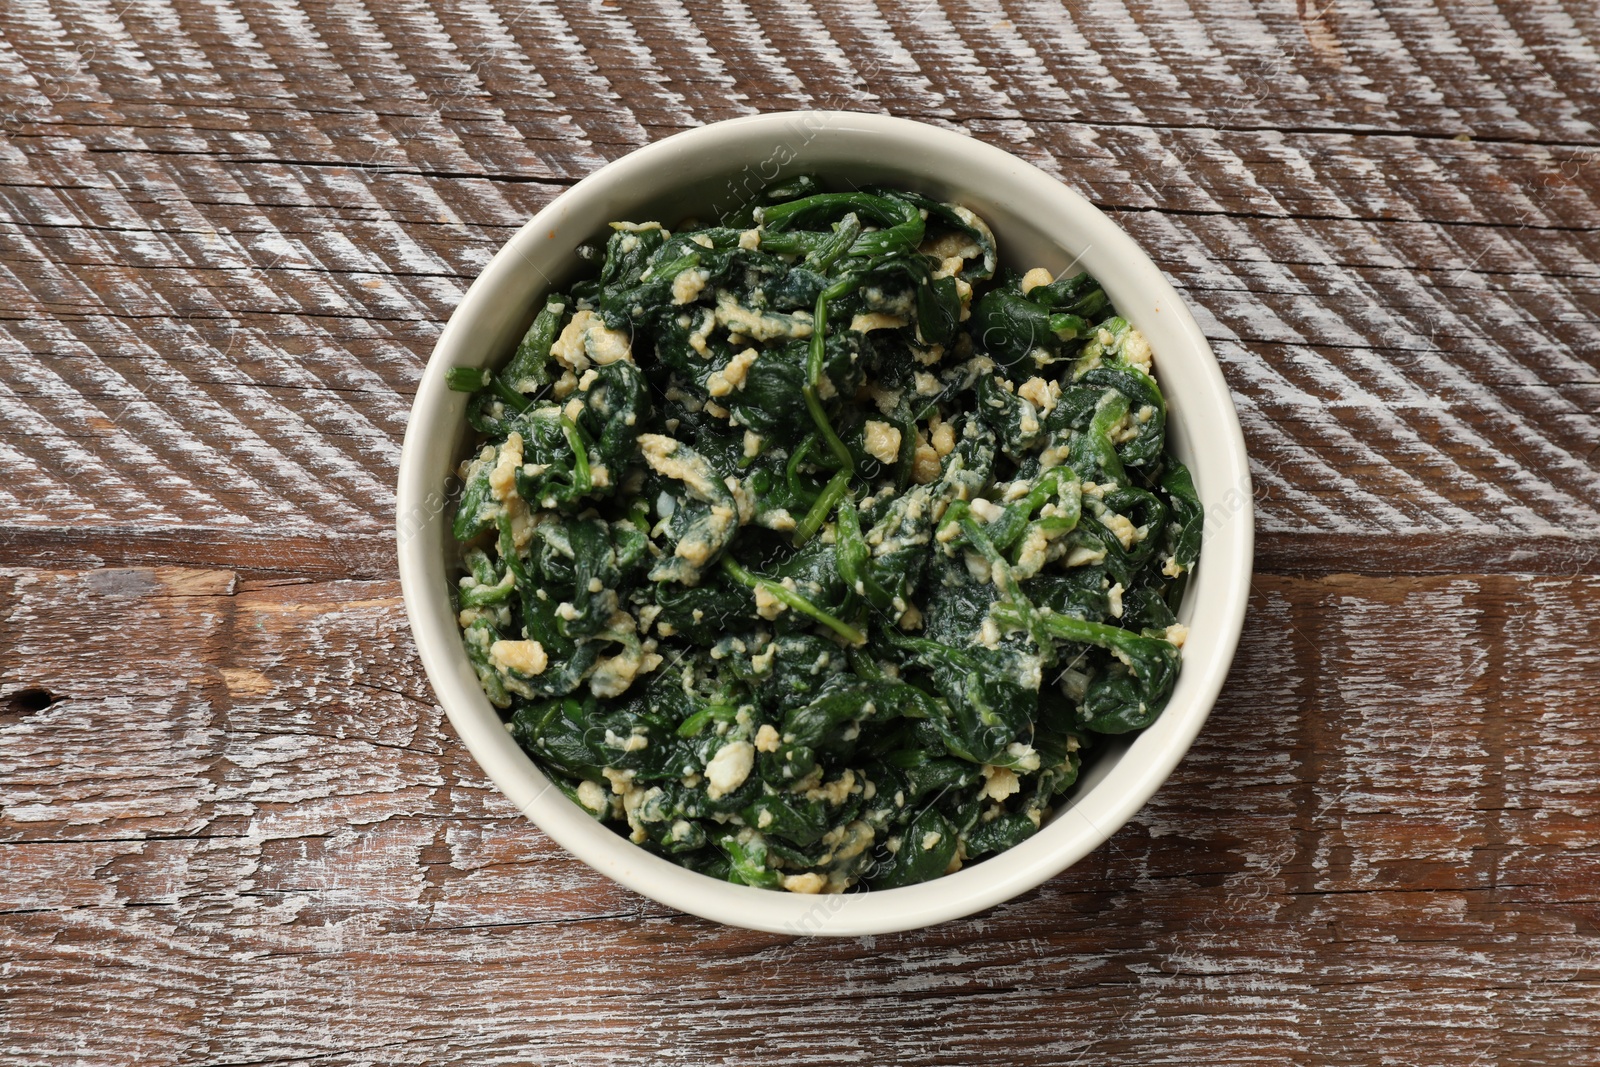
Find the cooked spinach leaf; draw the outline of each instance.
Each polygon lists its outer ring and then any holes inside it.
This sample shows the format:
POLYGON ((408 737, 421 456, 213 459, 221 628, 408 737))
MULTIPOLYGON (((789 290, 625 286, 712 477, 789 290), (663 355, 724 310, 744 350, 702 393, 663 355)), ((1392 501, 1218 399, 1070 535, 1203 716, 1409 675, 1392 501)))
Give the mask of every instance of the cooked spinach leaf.
POLYGON ((1189 471, 1167 453, 1165 399, 1153 376, 1151 348, 1092 277, 1000 272, 995 236, 968 208, 885 187, 839 193, 804 175, 768 188, 748 207, 709 226, 616 222, 592 275, 545 299, 503 368, 450 370, 480 441, 464 463, 451 529, 462 547, 456 600, 467 658, 515 737, 575 803, 639 844, 699 872, 742 884, 804 892, 904 886, 935 877, 1031 837, 1071 788, 1094 736, 1141 729, 1159 715, 1175 684, 1185 632, 1174 612, 1200 552, 1204 514, 1189 471))

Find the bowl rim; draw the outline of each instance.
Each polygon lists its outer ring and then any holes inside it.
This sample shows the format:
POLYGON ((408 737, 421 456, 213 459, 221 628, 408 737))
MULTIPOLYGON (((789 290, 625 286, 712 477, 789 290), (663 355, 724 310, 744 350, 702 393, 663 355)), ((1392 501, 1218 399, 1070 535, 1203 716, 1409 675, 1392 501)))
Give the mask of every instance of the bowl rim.
POLYGON ((1237 411, 1215 355, 1181 297, 1132 237, 1065 183, 1004 150, 955 131, 899 117, 844 111, 787 111, 735 118, 675 133, 608 163, 570 187, 524 224, 496 253, 468 289, 440 334, 418 384, 401 452, 396 508, 397 553, 402 594, 419 657, 443 711, 481 768, 520 811, 569 852, 622 885, 680 911, 732 925, 780 933, 861 936, 922 927, 982 911, 1036 887, 1092 852, 1144 805, 1185 755, 1219 695, 1240 639, 1250 589, 1254 534, 1250 473, 1237 411), (1119 275, 1166 313, 1161 325, 1181 338, 1202 387, 1184 393, 1181 406, 1204 416, 1208 455, 1190 468, 1228 487, 1229 513, 1214 524, 1209 503, 1201 569, 1220 578, 1205 623, 1219 638, 1210 657, 1185 663, 1179 682, 1187 700, 1170 702, 1156 727, 1134 737, 1109 772, 1051 818, 1044 830, 1012 849, 930 882, 891 890, 804 896, 726 883, 672 864, 605 828, 555 788, 510 736, 481 690, 462 649, 444 578, 442 530, 449 494, 433 476, 440 441, 460 440, 459 415, 450 419, 445 370, 462 362, 474 321, 528 285, 529 250, 546 244, 578 219, 612 205, 612 188, 633 183, 648 189, 654 176, 736 143, 762 143, 801 130, 810 138, 905 146, 1004 174, 1020 193, 1038 199, 1119 258, 1119 275))

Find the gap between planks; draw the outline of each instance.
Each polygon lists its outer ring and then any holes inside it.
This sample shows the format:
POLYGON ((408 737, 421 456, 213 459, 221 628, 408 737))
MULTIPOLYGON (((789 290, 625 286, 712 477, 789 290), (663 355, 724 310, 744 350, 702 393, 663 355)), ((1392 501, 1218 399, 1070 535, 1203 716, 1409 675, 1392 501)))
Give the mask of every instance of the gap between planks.
MULTIPOLYGON (((0 524, 0 567, 24 567, 51 570, 144 567, 190 567, 233 571, 244 580, 378 580, 396 577, 396 538, 390 531, 372 530, 310 534, 246 531, 200 526, 133 528, 88 525, 65 529, 34 525, 0 524)), ((1448 531, 1371 535, 1257 530, 1254 568, 1257 573, 1302 576, 1349 574, 1373 576, 1480 574, 1578 575, 1595 571, 1600 560, 1600 537, 1493 534, 1487 536, 1448 531)))

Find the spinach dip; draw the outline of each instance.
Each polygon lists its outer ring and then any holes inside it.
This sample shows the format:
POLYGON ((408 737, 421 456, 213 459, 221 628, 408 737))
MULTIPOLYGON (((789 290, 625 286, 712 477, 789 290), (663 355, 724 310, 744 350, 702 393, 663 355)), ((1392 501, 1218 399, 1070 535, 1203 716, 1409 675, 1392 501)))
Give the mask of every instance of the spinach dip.
POLYGON ((1093 277, 998 271, 994 235, 969 209, 893 188, 829 193, 812 178, 790 178, 718 225, 616 222, 604 248, 581 247, 590 276, 546 300, 511 359, 498 370, 452 369, 480 443, 463 465, 453 524, 463 566, 455 596, 466 653, 517 741, 575 803, 645 848, 718 879, 803 893, 901 886, 937 877, 1029 838, 1073 784, 1096 736, 1141 730, 1159 714, 1176 680, 1185 630, 1173 613, 1200 548, 1203 515, 1188 471, 1165 450, 1166 409, 1146 339, 1119 316, 1093 277))

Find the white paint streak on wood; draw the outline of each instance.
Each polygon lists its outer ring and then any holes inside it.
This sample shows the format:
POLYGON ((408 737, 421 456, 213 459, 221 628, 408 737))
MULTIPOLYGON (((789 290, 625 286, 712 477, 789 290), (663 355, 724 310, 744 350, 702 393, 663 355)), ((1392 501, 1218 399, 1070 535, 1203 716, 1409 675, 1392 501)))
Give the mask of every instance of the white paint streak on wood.
POLYGON ((527 144, 539 157, 544 175, 559 177, 578 169, 586 173, 607 161, 573 121, 561 84, 546 76, 546 69, 553 66, 549 53, 552 42, 536 34, 529 48, 519 43, 518 36, 535 17, 534 9, 545 5, 524 5, 504 14, 492 3, 475 0, 462 6, 462 15, 473 29, 474 65, 485 82, 486 100, 491 102, 508 96, 519 105, 507 120, 536 135, 527 144))
POLYGON ((869 80, 891 86, 897 103, 920 115, 953 116, 949 95, 935 87, 904 42, 893 31, 876 7, 844 3, 834 8, 830 14, 850 29, 848 38, 855 61, 869 80))
MULTIPOLYGON (((738 58, 742 66, 759 71, 763 79, 778 83, 783 89, 777 98, 786 101, 788 107, 800 108, 812 105, 815 99, 790 64, 788 42, 781 48, 748 4, 741 0, 731 0, 718 14, 725 22, 721 31, 728 39, 713 39, 703 23, 693 22, 712 45, 727 54, 738 58)), ((697 12, 685 9, 686 18, 693 21, 697 12)))
POLYGON ((1087 34, 1095 37, 1094 50, 1109 58, 1108 71, 1136 101, 1129 82, 1137 78, 1139 95, 1155 95, 1159 97, 1180 98, 1185 96, 1179 71, 1159 61, 1147 27, 1136 18, 1134 10, 1122 0, 1093 0, 1081 8, 1076 18, 1087 34))
MULTIPOLYGON (((1365 522, 1372 518, 1373 500, 1393 497, 1402 486, 1429 483, 1442 470, 1455 495, 1469 482, 1482 489, 1482 498, 1467 505, 1432 500, 1402 516, 1378 517, 1383 528, 1404 532, 1438 529, 1583 532, 1596 523, 1595 492, 1585 459, 1596 443, 1593 423, 1572 394, 1554 394, 1555 407, 1550 414, 1563 435, 1552 440, 1526 408, 1511 409, 1497 392, 1501 372, 1529 388, 1548 388, 1550 374, 1582 376, 1585 364, 1576 354, 1570 325, 1559 335, 1553 326, 1537 320, 1526 325, 1546 353, 1537 372, 1526 359, 1503 356, 1503 337, 1526 312, 1491 292, 1474 316, 1462 315, 1460 297, 1413 279, 1415 268, 1377 286, 1342 258, 1332 259, 1318 245, 1326 240, 1326 230, 1295 237, 1298 226, 1281 227, 1277 235, 1251 222, 1218 237, 1201 221, 1171 228, 1176 241, 1192 241, 1202 233, 1210 257, 1219 239, 1247 254, 1264 243, 1273 267, 1241 266, 1241 257, 1223 258, 1237 279, 1214 272, 1191 291, 1198 301, 1215 303, 1226 321, 1259 320, 1263 298, 1287 310, 1279 319, 1295 323, 1282 337, 1301 337, 1312 346, 1289 349, 1296 366, 1316 373, 1296 379, 1318 387, 1333 384, 1340 392, 1317 401, 1324 405, 1313 436, 1285 446, 1295 452, 1320 451, 1324 469, 1346 468, 1349 455, 1344 438, 1323 436, 1321 427, 1350 419, 1370 425, 1376 434, 1366 453, 1375 468, 1390 467, 1378 482, 1350 496, 1365 522), (1454 351, 1424 346, 1411 358, 1426 373, 1392 367, 1386 350, 1423 327, 1437 332, 1444 329, 1465 329, 1476 365, 1468 374, 1454 351), (1464 428, 1457 413, 1461 408, 1503 417, 1505 423, 1490 435, 1464 428), (1329 359, 1313 347, 1332 338, 1341 346, 1340 372, 1359 386, 1350 388, 1318 364, 1329 359), (1480 485, 1472 482, 1483 461, 1500 465, 1502 475, 1480 485), (1350 306, 1348 320, 1321 312, 1329 304, 1350 306), (1404 456, 1412 478, 1409 484, 1389 460, 1404 456), (1391 292, 1402 294, 1407 305, 1418 301, 1425 310, 1400 310, 1391 292), (1244 293, 1231 308, 1227 305, 1229 285, 1244 293), (1441 449, 1436 442, 1453 438, 1460 447, 1441 449), (1474 335, 1475 321, 1483 320, 1484 328, 1474 335), (1574 493, 1574 479, 1584 491, 1574 493)), ((188 267, 218 262, 249 268, 239 280, 262 305, 331 313, 353 319, 358 315, 413 319, 440 316, 461 292, 457 279, 483 263, 484 249, 450 259, 440 256, 438 239, 418 241, 416 225, 397 221, 395 197, 377 195, 388 180, 360 172, 294 168, 271 162, 245 167, 202 156, 193 160, 218 187, 243 198, 258 196, 265 185, 307 219, 305 236, 288 232, 281 217, 258 212, 253 231, 242 231, 236 223, 219 231, 208 207, 188 196, 179 176, 157 165, 145 165, 131 186, 123 176, 131 172, 119 162, 139 158, 123 153, 109 183, 96 168, 73 163, 76 179, 102 189, 96 200, 97 214, 130 231, 122 235, 83 229, 89 217, 81 200, 44 216, 67 233, 65 243, 78 259, 92 259, 105 264, 188 267), (371 223, 348 227, 317 227, 316 214, 332 203, 370 217, 371 223), (161 218, 154 214, 150 204, 131 199, 147 190, 162 196, 161 218), (210 231, 209 248, 188 238, 190 230, 197 236, 210 231)), ((1190 137, 1200 155, 1175 157, 1180 164, 1201 160, 1242 181, 1234 200, 1222 201, 1218 187, 1195 187, 1182 183, 1155 186, 1159 197, 1177 197, 1182 207, 1224 212, 1241 203, 1282 211, 1300 209, 1284 198, 1287 188, 1309 186, 1318 204, 1335 205, 1350 186, 1336 184, 1333 164, 1357 166, 1367 158, 1352 154, 1349 140, 1255 133, 1227 143, 1214 132, 1167 132, 1168 139, 1190 137)), ((1445 197, 1427 208, 1438 212, 1453 194, 1457 207, 1486 220, 1480 195, 1467 197, 1451 183, 1467 167, 1488 181, 1499 168, 1522 165, 1517 154, 1537 155, 1516 147, 1494 146, 1486 161, 1454 146, 1413 145, 1394 156, 1391 139, 1375 145, 1411 176, 1409 187, 1389 183, 1382 170, 1367 169, 1369 184, 1379 191, 1373 210, 1398 211, 1416 218, 1420 203, 1409 191, 1424 185, 1445 197)), ((961 70, 979 54, 969 43, 950 38, 950 23, 931 17, 906 29, 907 54, 919 69, 926 92, 940 92, 957 71, 927 68, 923 41, 951 45, 961 70)), ((1164 143, 1149 132, 1075 127, 1046 133, 1049 138, 1086 138, 1081 144, 1112 143, 1116 149, 1104 157, 1126 171, 1125 182, 1139 177, 1144 155, 1164 143)), ((369 12, 358 19, 362 34, 376 33, 397 58, 453 32, 426 11, 377 27, 369 12)), ((1285 484, 1275 487, 1264 514, 1268 529, 1300 529, 1310 516, 1324 529, 1356 529, 1362 522, 1322 525, 1322 504, 1303 487, 1285 484), (1280 515, 1274 508, 1291 507, 1280 515)), ((1484 259, 1484 265, 1539 267, 1550 262, 1552 242, 1543 239, 1537 259, 1527 241, 1533 231, 1491 231, 1491 242, 1499 249, 1484 259)), ((1543 218, 1580 218, 1594 209, 1584 183, 1568 183, 1527 202, 1543 218)), ((1189 27, 1168 26, 1160 20, 1144 32, 1173 67, 1175 55, 1202 59, 1208 38, 1189 27)), ((404 411, 404 394, 392 394, 382 405, 382 420, 373 420, 366 405, 355 413, 354 429, 362 447, 383 449, 376 434, 393 436, 404 411)), ((1425 239, 1417 247, 1428 256, 1438 260, 1453 277, 1475 278, 1471 244, 1425 239)), ((986 136, 1010 143, 1029 156, 1050 155, 1040 143, 1035 124, 990 123, 983 126, 986 136)), ((165 47, 166 15, 133 11, 124 17, 146 52, 165 47)), ((1584 305, 1573 285, 1547 276, 1541 282, 1567 323, 1576 312, 1580 330, 1584 305)), ((1286 410, 1309 411, 1312 405, 1302 383, 1298 394, 1269 388, 1259 418, 1276 418, 1286 410)), ((187 82, 161 72, 163 66, 135 56, 118 62, 119 69, 152 66, 165 91, 185 107, 194 106, 187 82)), ((201 71, 204 48, 197 27, 169 47, 179 69, 201 71)), ((82 266, 54 271, 59 285, 78 286, 86 303, 107 275, 82 266)), ((363 458, 339 477, 357 494, 369 492, 359 471, 369 471, 385 481, 392 463, 392 444, 384 460, 375 464, 363 458)), ((428 196, 431 216, 447 218, 456 210, 437 193, 441 183, 399 174, 396 178, 428 196)), ((389 387, 415 379, 415 348, 395 350, 400 373, 368 376, 367 383, 389 387)), ((178 306, 137 288, 126 291, 127 305, 148 313, 177 313, 178 306)), ((1232 78, 1272 85, 1282 72, 1276 68, 1258 71, 1242 60, 1228 67, 1232 78)), ((480 64, 463 102, 484 100, 492 90, 491 65, 480 64)), ((270 335, 250 325, 237 332, 264 359, 271 359, 270 335)), ((988 73, 999 103, 1027 106, 995 72, 999 67, 988 73)), ((1303 457, 1278 453, 1261 467, 1267 471, 1305 469, 1303 457)), ((522 215, 490 182, 483 187, 499 202, 493 212, 512 223, 522 215)), ((411 98, 424 107, 433 96, 418 98, 415 80, 393 65, 385 84, 412 85, 411 98)), ((318 432, 328 433, 340 410, 331 400, 319 410, 318 432)), ((1391 259, 1404 271, 1419 253, 1394 254, 1381 244, 1370 255, 1391 259)), ((194 292, 213 312, 225 315, 231 305, 201 289, 194 292)), ((1240 48, 1260 48, 1264 31, 1258 21, 1246 32, 1240 48)), ((58 260, 60 244, 36 244, 40 256, 58 260)), ((332 359, 341 339, 317 326, 328 338, 324 359, 332 359)), ((1567 268, 1593 271, 1583 260, 1568 258, 1567 268)), ((315 53, 317 36, 294 38, 315 53)), ((500 56, 512 46, 499 42, 485 53, 500 56)), ((420 121, 416 125, 433 137, 441 128, 420 121)), ((350 374, 361 375, 367 367, 346 361, 350 374)), ((350 101, 359 102, 361 93, 347 80, 350 101)), ((274 376, 294 375, 279 359, 274 376)), ((24 278, 18 285, 26 292, 38 283, 24 278)), ((259 42, 262 35, 251 30, 245 43, 259 42)), ((80 153, 62 158, 88 161, 94 157, 80 153)), ((1171 244, 1157 251, 1169 256, 1176 251, 1171 244)), ((1012 25, 1032 33, 1026 20, 1012 25)), ((1349 245, 1359 240, 1359 231, 1350 232, 1349 245)), ((1251 362, 1248 370, 1257 375, 1262 369, 1251 362)), ((1553 170, 1547 151, 1545 172, 1553 170)))
MULTIPOLYGON (((206 496, 141 441, 115 441, 117 424, 140 395, 119 378, 111 375, 88 379, 98 387, 106 387, 104 408, 88 403, 79 383, 65 383, 57 372, 31 356, 16 358, 11 378, 33 395, 27 400, 7 384, 0 384, 0 410, 4 410, 7 426, 29 427, 28 439, 14 437, 12 446, 29 452, 29 467, 49 485, 48 496, 36 502, 40 506, 54 501, 81 519, 85 510, 146 522, 177 521, 173 504, 197 507, 201 519, 228 524, 245 521, 244 516, 206 496), (159 485, 165 499, 156 499, 150 487, 159 485)), ((255 502, 268 510, 282 503, 264 492, 255 502)))
MULTIPOLYGON (((1274 400, 1275 411, 1290 411, 1316 425, 1319 433, 1341 452, 1375 468, 1386 467, 1380 453, 1343 422, 1321 414, 1321 399, 1288 379, 1279 368, 1264 360, 1252 360, 1240 368, 1250 374, 1250 388, 1274 400)), ((1394 502, 1366 490, 1350 475, 1327 464, 1322 468, 1350 505, 1356 505, 1391 529, 1429 529, 1445 524, 1439 515, 1454 512, 1457 518, 1472 520, 1420 480, 1397 470, 1392 475, 1404 479, 1406 492, 1394 502)), ((1248 321, 1252 333, 1279 331, 1273 341, 1299 337, 1272 309, 1252 303, 1246 311, 1244 298, 1224 295, 1249 291, 1229 266, 1217 263, 1208 269, 1200 287, 1209 295, 1209 304, 1238 321, 1248 321)), ((1344 529, 1360 529, 1361 521, 1352 515, 1340 523, 1344 529)), ((1331 367, 1323 373, 1343 388, 1347 382, 1331 367)))
POLYGON ((80 1057, 131 1063, 142 1039, 231 1059, 323 1056, 336 1063, 424 1063, 482 1048, 492 1063, 526 1056, 532 1016, 552 1062, 621 1063, 675 1052, 702 1062, 737 1057, 757 1032, 767 1059, 817 1065, 846 1048, 904 1063, 973 1063, 999 1040, 1019 1062, 1189 1057, 1200 1017, 1211 1053, 1234 1062, 1282 1062, 1295 1054, 1351 1060, 1353 1036, 1304 1022, 1329 1011, 1360 1010, 1364 1041, 1468 1050, 1561 1018, 1563 1048, 1600 1039, 1590 1024, 1592 933, 1561 900, 1592 885, 1594 835, 1549 824, 1592 814, 1595 753, 1567 695, 1593 686, 1600 659, 1570 621, 1596 584, 1536 579, 1264 580, 1228 697, 1171 783, 1092 860, 984 916, 921 933, 850 942, 796 942, 675 917, 610 884, 551 845, 484 782, 427 698, 392 582, 255 586, 209 571, 10 572, 0 620, 0 693, 40 683, 69 699, 0 730, 0 774, 9 798, 0 820, 0 909, 10 926, 9 1004, 40 1011, 61 979, 95 982, 99 1026, 76 1029, 80 1057), (1497 611, 1510 611, 1520 636, 1505 652, 1556 657, 1554 672, 1523 674, 1502 692, 1485 652, 1497 611), (104 624, 116 661, 75 647, 86 602, 104 624), (695 973, 662 983, 664 937, 695 973), (1497 715, 1546 732, 1498 741, 1497 715), (483 1003, 464 1032, 457 1000, 465 989, 483 1003), (777 983, 810 1006, 798 1013, 770 999, 777 983), (1036 1027, 1040 1010, 1073 1017, 1071 1029, 1036 1027), (376 1019, 397 1048, 366 1053, 376 1019), (705 1012, 710 989, 721 1027, 684 1026, 705 1012), (839 1032, 818 1048, 817 1011, 839 1032), (1544 880, 1551 898, 1529 898, 1530 878, 1544 880), (102 693, 113 677, 133 681, 120 696, 102 693), (843 992, 848 1014, 822 1007, 843 992), (597 1055, 596 1033, 616 1038, 597 1055))
MULTIPOLYGON (((1478 412, 1495 414, 1511 426, 1508 440, 1524 442, 1538 452, 1541 439, 1535 428, 1508 408, 1492 391, 1459 372, 1447 361, 1435 359, 1425 346, 1411 377, 1397 369, 1390 360, 1360 351, 1365 336, 1345 325, 1346 317, 1309 302, 1297 306, 1297 321, 1307 323, 1292 330, 1301 342, 1346 344, 1358 357, 1353 369, 1364 379, 1303 349, 1305 356, 1320 363, 1318 378, 1341 393, 1325 405, 1332 409, 1367 408, 1379 414, 1383 428, 1406 451, 1433 451, 1435 447, 1424 442, 1411 423, 1432 422, 1438 432, 1459 441, 1473 455, 1484 456, 1498 467, 1506 483, 1531 492, 1559 508, 1557 520, 1593 526, 1600 523, 1600 514, 1532 473, 1518 457, 1499 455, 1499 446, 1463 424, 1450 408, 1458 402, 1478 412), (1400 419, 1384 417, 1394 409, 1408 412, 1400 419)), ((1495 481, 1484 482, 1479 474, 1465 470, 1445 453, 1440 457, 1453 482, 1459 486, 1476 485, 1507 510, 1512 503, 1495 481)), ((1255 268, 1279 292, 1305 291, 1286 267, 1257 260, 1255 268)), ((1350 297, 1339 304, 1358 309, 1372 306, 1377 294, 1359 282, 1350 297)), ((1459 333, 1471 327, 1435 300, 1434 309, 1451 333, 1459 333)), ((1471 523, 1471 517, 1434 496, 1434 503, 1457 523, 1471 523)), ((1404 322, 1392 319, 1380 328, 1392 334, 1409 332, 1404 322)), ((1575 474, 1573 457, 1562 452, 1557 458, 1558 468, 1575 474)), ((1530 532, 1547 532, 1558 527, 1535 517, 1530 532)), ((1600 487, 1600 475, 1584 467, 1579 477, 1600 487)), ((1311 247, 1304 248, 1307 255, 1317 255, 1311 247)))
MULTIPOLYGON (((940 79, 962 85, 960 96, 950 102, 957 115, 964 110, 981 115, 988 121, 1012 121, 1025 131, 1022 115, 1010 93, 1000 86, 996 77, 953 22, 952 16, 937 4, 928 4, 915 9, 907 20, 892 20, 894 39, 904 39, 909 56, 919 69, 937 69, 940 79)), ((1046 97, 1053 86, 1057 100, 1061 98, 1059 87, 1046 77, 1043 85, 1029 88, 1030 95, 1042 91, 1046 97)), ((1031 132, 1024 132, 1023 139, 1031 139, 1031 132)))
POLYGON ((1580 103, 1567 94, 1579 79, 1562 76, 1567 72, 1551 70, 1550 61, 1559 57, 1572 71, 1600 71, 1600 54, 1592 37, 1577 26, 1572 15, 1552 0, 1535 0, 1519 8, 1518 13, 1522 18, 1533 21, 1541 33, 1541 41, 1529 41, 1510 25, 1503 14, 1487 9, 1477 12, 1478 17, 1496 22, 1494 33, 1507 28, 1509 44, 1504 51, 1525 59, 1531 56, 1537 66, 1536 90, 1557 101, 1566 135, 1574 140, 1594 141, 1597 129, 1595 123, 1584 117, 1580 103))
MULTIPOLYGON (((1451 481, 1490 494, 1504 514, 1531 532, 1593 528, 1600 519, 1589 502, 1555 486, 1548 472, 1553 464, 1563 472, 1562 486, 1574 485, 1566 473, 1576 457, 1541 440, 1545 435, 1476 376, 1465 374, 1455 360, 1445 358, 1438 342, 1390 312, 1358 331, 1318 303, 1304 301, 1295 306, 1294 322, 1313 322, 1313 328, 1294 326, 1256 303, 1222 299, 1232 291, 1252 292, 1264 285, 1275 293, 1309 292, 1287 268, 1255 256, 1247 262, 1193 258, 1202 273, 1187 285, 1197 300, 1210 303, 1224 321, 1247 323, 1251 339, 1295 343, 1296 371, 1315 370, 1310 379, 1318 394, 1334 391, 1333 397, 1314 396, 1295 387, 1276 398, 1290 409, 1332 427, 1348 417, 1341 410, 1371 411, 1376 430, 1411 452, 1426 455, 1431 465, 1453 469, 1451 481), (1451 407, 1502 419, 1509 428, 1491 440, 1462 423, 1451 407), (1502 469, 1504 475, 1488 485, 1456 464, 1455 455, 1474 456, 1502 469), (1421 441, 1412 425, 1429 425, 1430 433, 1456 439, 1462 448, 1443 451, 1421 441), (1369 350, 1375 330, 1385 345, 1409 346, 1403 371, 1390 354, 1369 350), (1319 344, 1335 344, 1342 361, 1337 365, 1315 349, 1319 344), (1404 412, 1404 421, 1387 414, 1396 409, 1404 412), (1249 280, 1240 279, 1235 270, 1249 270, 1249 280), (1543 505, 1537 513, 1529 508, 1530 500, 1543 505)), ((1331 268, 1334 307, 1348 307, 1355 319, 1368 318, 1395 299, 1393 283, 1382 291, 1339 268, 1331 268)), ((1456 339, 1477 332, 1468 319, 1401 276, 1401 300, 1421 303, 1437 316, 1431 334, 1456 339)), ((1294 223, 1273 223, 1274 242, 1297 250, 1287 257, 1309 266, 1327 258, 1319 246, 1297 235, 1294 223)), ((1440 516, 1451 516, 1452 525, 1482 525, 1483 519, 1464 518, 1459 508, 1423 488, 1420 497, 1432 501, 1420 522, 1436 526, 1440 516)), ((1254 239, 1235 222, 1223 220, 1206 223, 1207 243, 1226 241, 1243 245, 1254 239)), ((1499 345, 1485 337, 1480 343, 1485 359, 1504 366, 1506 375, 1527 380, 1534 371, 1507 358, 1499 345)), ((1173 240, 1183 240, 1183 231, 1169 223, 1140 216, 1140 233, 1165 232, 1173 240)), ((1269 362, 1252 360, 1240 366, 1253 377, 1252 390, 1272 381, 1269 362)), ((1600 440, 1592 419, 1580 426, 1591 450, 1600 440)), ((1491 296, 1481 306, 1491 311, 1505 304, 1491 296)), ((1586 468, 1580 478, 1594 479, 1586 468)))
MULTIPOLYGON (((149 370, 143 389, 117 415, 118 424, 138 429, 166 447, 186 455, 193 463, 180 478, 211 495, 233 493, 234 470, 256 472, 260 485, 273 495, 268 508, 287 518, 312 502, 333 521, 360 524, 372 514, 365 506, 350 502, 326 477, 354 474, 353 488, 370 493, 386 494, 388 488, 352 466, 339 447, 307 427, 301 415, 284 407, 259 389, 220 390, 226 403, 173 364, 162 362, 156 352, 123 321, 102 319, 102 335, 117 339, 120 351, 145 351, 149 370)), ((209 375, 227 374, 228 364, 223 359, 205 369, 209 375)), ((82 360, 79 368, 93 368, 99 360, 82 360)), ((108 379, 121 378, 108 368, 101 372, 108 379)))
POLYGON ((1137 100, 1117 78, 1112 69, 1111 56, 1119 54, 1109 49, 1102 50, 1089 42, 1083 30, 1083 21, 1087 16, 1064 5, 1012 5, 1009 9, 1013 23, 1052 70, 1075 72, 1068 81, 1072 88, 1067 91, 1082 113, 1097 112, 1114 121, 1143 122, 1147 119, 1137 100))
MULTIPOLYGON (((1600 810, 1593 774, 1584 765, 1600 740, 1600 723, 1594 721, 1587 680, 1600 663, 1600 636, 1593 612, 1565 613, 1561 606, 1575 587, 1570 579, 1545 579, 1530 583, 1530 609, 1507 620, 1507 661, 1532 663, 1547 681, 1538 690, 1508 694, 1504 711, 1509 721, 1506 762, 1507 806, 1545 812, 1547 821, 1563 817, 1561 826, 1600 846, 1593 818, 1600 810)), ((1556 824, 1529 827, 1527 846, 1545 850, 1555 844, 1556 824)), ((1580 588, 1592 583, 1585 578, 1580 588)))
POLYGON ((1068 92, 1032 44, 1016 27, 998 0, 983 0, 965 7, 961 26, 955 23, 951 14, 940 8, 936 13, 945 28, 942 44, 952 49, 958 33, 962 51, 971 52, 989 87, 1000 94, 1003 105, 1011 115, 1022 117, 1024 108, 1046 110, 1061 119, 1070 118, 1076 109, 1068 92), (979 57, 974 50, 981 45, 988 46, 990 56, 979 57), (994 78, 1003 78, 1007 84, 998 84, 994 78))
POLYGON ((528 23, 527 33, 538 45, 530 54, 539 55, 547 69, 559 70, 565 78, 572 78, 576 83, 567 98, 573 102, 568 114, 575 129, 587 144, 609 146, 608 157, 648 142, 651 138, 631 105, 632 94, 618 92, 598 66, 569 21, 556 4, 532 4, 525 7, 528 23))
POLYGON ((819 85, 814 77, 811 82, 812 106, 822 109, 883 108, 882 95, 874 88, 876 71, 863 69, 849 57, 840 42, 809 3, 782 3, 770 20, 777 27, 772 34, 797 63, 802 61, 827 68, 827 79, 819 85))
POLYGON ((641 11, 635 20, 642 44, 647 51, 664 53, 660 60, 675 81, 690 95, 686 102, 697 117, 704 119, 718 119, 756 113, 738 87, 738 80, 723 58, 724 52, 736 67, 747 67, 752 57, 730 53, 725 42, 710 39, 696 26, 690 8, 679 0, 656 0, 648 14, 641 11), (679 69, 680 56, 688 61, 688 69, 679 69))

